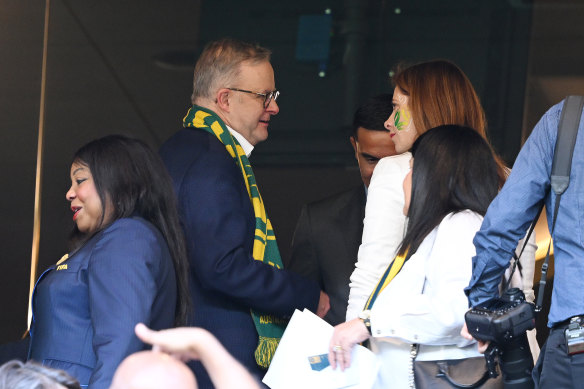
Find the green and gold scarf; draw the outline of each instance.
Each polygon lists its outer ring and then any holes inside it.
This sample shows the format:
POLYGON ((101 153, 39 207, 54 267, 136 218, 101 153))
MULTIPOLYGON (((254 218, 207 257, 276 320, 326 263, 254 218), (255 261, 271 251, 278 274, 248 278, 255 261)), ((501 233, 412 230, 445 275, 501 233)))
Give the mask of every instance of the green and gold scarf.
MULTIPOLYGON (((217 137, 223 144, 241 171, 254 210, 256 225, 253 249, 253 258, 280 269, 282 268, 282 262, 275 236, 256 183, 254 174, 248 159, 243 149, 235 138, 231 134, 222 120, 213 111, 194 105, 192 106, 183 120, 183 126, 201 129, 217 137)), ((264 368, 268 367, 289 320, 250 310, 259 338, 259 343, 255 353, 255 358, 258 365, 264 368)))

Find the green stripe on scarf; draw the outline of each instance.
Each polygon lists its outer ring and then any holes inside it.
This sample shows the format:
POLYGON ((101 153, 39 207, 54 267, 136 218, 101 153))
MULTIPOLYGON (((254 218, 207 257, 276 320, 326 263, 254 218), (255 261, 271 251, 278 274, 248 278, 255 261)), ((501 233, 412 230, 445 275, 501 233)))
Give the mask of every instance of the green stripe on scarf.
POLYGON ((403 255, 399 255, 395 257, 386 270, 377 285, 368 299, 365 305, 364 310, 370 310, 372 307, 377 297, 394 278, 399 272, 402 268, 406 258, 407 254, 407 250, 403 255))
MULTIPOLYGON (((237 141, 231 134, 224 123, 213 111, 194 105, 192 106, 183 120, 183 126, 196 128, 209 132, 218 138, 224 145, 236 164, 240 168, 254 211, 256 223, 255 236, 253 248, 253 258, 280 269, 282 268, 282 262, 275 236, 256 183, 254 174, 248 159, 243 149, 237 141)), ((258 365, 264 368, 268 367, 288 322, 287 319, 276 317, 251 310, 251 314, 259 337, 259 343, 255 353, 255 358, 258 365)))

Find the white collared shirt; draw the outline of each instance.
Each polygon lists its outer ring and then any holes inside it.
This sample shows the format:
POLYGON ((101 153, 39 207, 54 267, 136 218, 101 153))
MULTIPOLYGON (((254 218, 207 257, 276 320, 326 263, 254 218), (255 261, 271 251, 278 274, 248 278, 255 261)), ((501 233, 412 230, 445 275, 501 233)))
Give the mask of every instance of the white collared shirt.
POLYGON ((247 157, 249 158, 254 148, 254 146, 249 142, 245 138, 245 137, 229 126, 227 126, 228 130, 229 130, 233 137, 235 137, 243 149, 247 157))

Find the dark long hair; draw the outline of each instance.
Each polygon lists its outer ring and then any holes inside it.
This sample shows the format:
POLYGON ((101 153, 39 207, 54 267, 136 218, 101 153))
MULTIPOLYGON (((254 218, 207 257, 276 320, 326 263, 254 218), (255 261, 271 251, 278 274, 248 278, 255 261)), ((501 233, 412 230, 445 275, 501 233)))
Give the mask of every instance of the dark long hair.
MULTIPOLYGON (((103 210, 99 230, 102 230, 117 219, 138 215, 148 221, 158 228, 167 243, 174 265, 177 282, 177 307, 174 321, 178 325, 185 325, 190 304, 190 298, 188 286, 188 262, 184 235, 181 228, 171 179, 160 157, 142 141, 119 135, 110 135, 90 142, 78 150, 73 157, 73 163, 78 163, 88 167, 92 175, 96 190, 99 195, 103 210), (104 224, 105 213, 108 206, 112 207, 110 220, 104 224)), ((84 240, 90 237, 85 235, 84 240)))
POLYGON ((498 193, 499 183, 498 166, 491 148, 483 137, 476 131, 470 128, 456 125, 445 125, 431 129, 420 136, 415 142, 411 151, 414 158, 412 177, 411 197, 408 215, 409 220, 405 236, 398 252, 401 256, 408 250, 408 257, 415 253, 424 239, 449 213, 470 210, 484 216, 490 203, 498 193))

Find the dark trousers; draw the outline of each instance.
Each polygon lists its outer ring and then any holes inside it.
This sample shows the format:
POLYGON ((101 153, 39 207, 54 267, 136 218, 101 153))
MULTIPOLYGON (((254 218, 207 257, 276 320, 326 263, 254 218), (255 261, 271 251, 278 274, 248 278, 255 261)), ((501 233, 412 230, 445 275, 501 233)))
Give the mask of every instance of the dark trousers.
POLYGON ((547 340, 541 350, 539 358, 533 370, 533 377, 536 389, 561 389, 584 388, 584 353, 577 354, 570 356, 567 352, 567 347, 564 334, 565 325, 551 330, 547 340))

